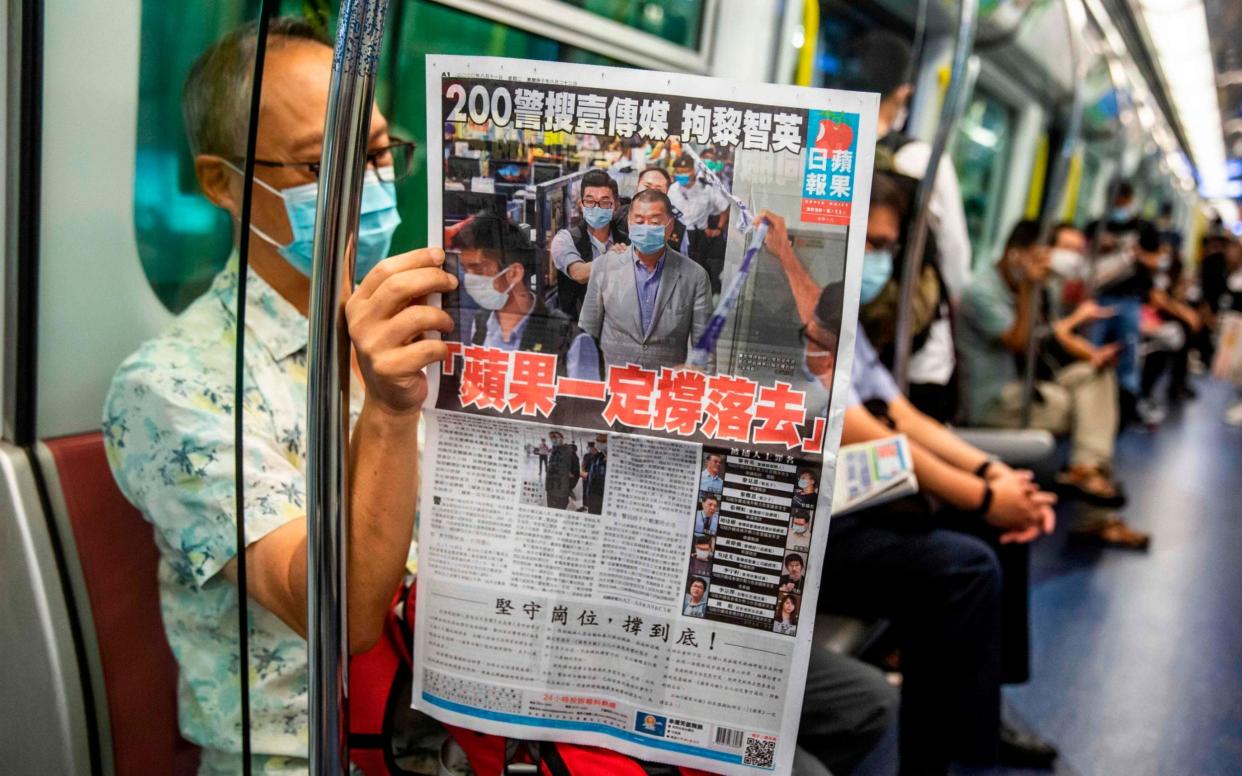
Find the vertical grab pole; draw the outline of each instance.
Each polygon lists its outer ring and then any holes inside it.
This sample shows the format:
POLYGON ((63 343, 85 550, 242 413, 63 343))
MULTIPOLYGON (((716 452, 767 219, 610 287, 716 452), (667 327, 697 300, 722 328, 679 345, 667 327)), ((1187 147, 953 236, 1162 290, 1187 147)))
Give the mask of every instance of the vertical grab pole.
POLYGON ((316 776, 337 776, 349 772, 348 708, 347 529, 348 495, 346 463, 349 423, 350 345, 341 296, 342 283, 352 280, 355 244, 377 67, 388 0, 342 0, 323 142, 314 242, 308 365, 307 549, 308 560, 309 744, 310 773, 316 776))
POLYGON ((894 370, 898 384, 904 392, 908 390, 912 329, 912 304, 926 241, 929 200, 942 157, 964 107, 969 88, 968 66, 978 25, 978 0, 960 0, 953 61, 944 105, 932 146, 926 172, 918 185, 913 206, 914 219, 904 250, 895 344, 894 370))
MULTIPOLYGON (((1068 37, 1073 75, 1072 100, 1068 126, 1056 159, 1040 224, 1040 245, 1047 245, 1057 224, 1068 194, 1068 180, 1074 152, 1080 139, 1088 65, 1083 39, 1086 22, 1085 12, 1078 0, 1064 0, 1068 37)), ((1028 298, 1026 343, 1020 419, 1022 428, 1029 428, 1034 399, 1035 369, 1038 356, 1038 319, 1040 315, 1042 293, 1034 293, 1028 298)))

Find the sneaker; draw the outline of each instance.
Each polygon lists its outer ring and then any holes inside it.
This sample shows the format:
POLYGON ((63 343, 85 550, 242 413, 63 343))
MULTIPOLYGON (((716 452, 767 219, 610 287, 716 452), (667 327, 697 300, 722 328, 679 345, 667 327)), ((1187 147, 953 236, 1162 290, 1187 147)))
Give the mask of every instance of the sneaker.
POLYGON ((1140 398, 1136 405, 1136 413, 1139 419, 1142 424, 1151 427, 1158 426, 1164 421, 1167 416, 1166 410, 1156 401, 1148 398, 1140 398))
POLYGON ((1001 765, 1010 768, 1037 770, 1052 770, 1058 757, 1058 751, 1053 745, 1031 733, 1019 730, 1002 721, 1000 731, 1000 740, 999 761, 1001 765))
POLYGON ((1237 427, 1242 427, 1242 402, 1241 400, 1226 411, 1224 419, 1227 424, 1237 427))

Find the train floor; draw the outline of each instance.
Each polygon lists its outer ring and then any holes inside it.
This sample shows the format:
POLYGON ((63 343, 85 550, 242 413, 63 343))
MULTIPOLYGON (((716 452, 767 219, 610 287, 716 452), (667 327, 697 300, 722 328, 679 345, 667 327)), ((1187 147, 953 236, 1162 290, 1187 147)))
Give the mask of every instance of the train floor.
POLYGON ((1204 379, 1195 383, 1200 397, 1175 409, 1158 431, 1129 430, 1120 437, 1116 472, 1128 491, 1129 505, 1122 513, 1136 527, 1154 535, 1149 553, 1091 549, 1067 540, 1066 527, 1076 506, 1065 504, 1056 535, 1035 545, 1032 560, 1033 679, 1028 685, 1006 689, 1006 712, 1013 721, 1055 743, 1063 754, 1057 772, 1082 776, 1194 774, 1242 774, 1242 434, 1242 430, 1225 425, 1221 418, 1237 394, 1228 386, 1204 379))

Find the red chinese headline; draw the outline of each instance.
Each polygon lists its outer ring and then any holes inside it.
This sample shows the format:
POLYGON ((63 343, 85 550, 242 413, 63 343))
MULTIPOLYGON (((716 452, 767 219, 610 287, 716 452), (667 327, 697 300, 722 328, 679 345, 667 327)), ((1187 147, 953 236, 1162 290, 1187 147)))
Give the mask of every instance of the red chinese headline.
POLYGON ((578 398, 605 403, 600 415, 606 423, 691 437, 698 431, 710 438, 750 444, 772 444, 813 454, 822 454, 826 425, 825 417, 815 417, 805 434, 805 393, 782 381, 765 387, 747 378, 728 375, 707 375, 693 370, 662 368, 658 372, 633 365, 609 366, 606 382, 557 376, 557 354, 522 351, 449 343, 449 356, 442 364, 442 374, 455 375, 457 356, 463 360, 458 398, 463 408, 493 409, 532 417, 549 416, 560 398, 578 398))

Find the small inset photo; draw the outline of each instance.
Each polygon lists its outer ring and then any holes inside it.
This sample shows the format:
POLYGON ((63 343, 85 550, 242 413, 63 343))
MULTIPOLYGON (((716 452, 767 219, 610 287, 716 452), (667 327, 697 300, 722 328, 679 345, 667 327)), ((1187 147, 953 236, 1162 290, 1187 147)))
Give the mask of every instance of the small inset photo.
POLYGON ((800 595, 796 593, 782 593, 778 596, 776 614, 773 628, 773 632, 789 635, 796 635, 798 615, 800 604, 800 595))
POLYGON ((699 576, 707 577, 711 574, 714 551, 715 538, 702 534, 696 534, 692 540, 692 549, 689 567, 689 573, 690 577, 699 576))
POLYGON ((684 616, 705 617, 707 610, 707 593, 711 577, 693 575, 689 578, 686 588, 683 607, 684 616))
POLYGON ((793 496, 792 505, 795 509, 814 510, 818 499, 818 475, 813 469, 800 469, 793 496))
POLYGON ((705 451, 703 459, 703 467, 701 472, 699 489, 701 493, 713 493, 718 496, 722 494, 724 486, 725 466, 725 457, 723 453, 710 451, 705 451))
POLYGON ((602 512, 606 479, 608 438, 606 434, 583 430, 533 427, 525 432, 522 440, 523 460, 522 504, 597 514, 602 512))
POLYGON ((811 535, 813 510, 794 507, 791 511, 791 517, 786 549, 790 551, 805 553, 809 552, 811 535))
POLYGON ((783 572, 780 578, 779 587, 779 592, 784 593, 800 592, 802 589, 804 576, 806 569, 806 558, 804 554, 790 551, 785 557, 783 565, 783 572))
POLYGON ((716 493, 704 491, 700 494, 695 520, 694 535, 717 536, 719 525, 720 495, 716 493))

